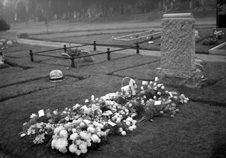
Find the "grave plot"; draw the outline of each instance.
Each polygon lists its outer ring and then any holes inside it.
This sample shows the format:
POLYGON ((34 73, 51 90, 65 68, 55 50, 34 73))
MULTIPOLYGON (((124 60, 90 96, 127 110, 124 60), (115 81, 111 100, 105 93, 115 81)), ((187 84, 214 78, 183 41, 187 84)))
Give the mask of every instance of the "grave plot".
MULTIPOLYGON (((36 59, 38 63, 54 65, 62 66, 66 67, 70 67, 71 63, 71 60, 69 59, 62 59, 51 57, 36 57, 35 55, 35 61, 36 63, 36 59)), ((76 65, 77 63, 77 67, 81 67, 91 65, 93 65, 104 62, 108 62, 107 59, 107 54, 97 55, 94 54, 99 53, 101 52, 97 51, 92 51, 90 52, 95 55, 93 56, 94 62, 83 61, 85 60, 83 59, 75 59, 74 61, 76 65)), ((116 54, 111 53, 111 60, 115 60, 126 57, 127 55, 120 54, 114 55, 116 54)), ((57 55, 61 56, 61 53, 59 52, 57 53, 49 53, 47 54, 53 55, 57 55)))

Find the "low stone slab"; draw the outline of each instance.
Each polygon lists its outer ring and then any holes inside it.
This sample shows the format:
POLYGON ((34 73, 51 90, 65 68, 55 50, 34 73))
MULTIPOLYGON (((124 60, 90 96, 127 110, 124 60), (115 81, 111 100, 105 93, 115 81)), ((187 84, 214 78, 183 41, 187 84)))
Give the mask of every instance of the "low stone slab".
POLYGON ((0 39, 4 39, 14 41, 12 42, 17 42, 17 32, 15 31, 10 31, 12 30, 8 31, 0 31, 0 39))

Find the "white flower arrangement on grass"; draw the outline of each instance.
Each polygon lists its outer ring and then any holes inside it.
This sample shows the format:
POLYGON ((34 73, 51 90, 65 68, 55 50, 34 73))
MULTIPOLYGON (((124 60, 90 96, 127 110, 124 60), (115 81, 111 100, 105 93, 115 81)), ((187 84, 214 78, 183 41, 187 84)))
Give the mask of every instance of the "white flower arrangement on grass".
POLYGON ((30 136, 34 144, 50 143, 52 149, 65 153, 69 152, 77 155, 86 154, 91 147, 96 144, 100 144, 109 134, 116 134, 124 136, 137 128, 137 116, 143 117, 138 121, 148 120, 148 119, 152 120, 153 116, 158 115, 164 115, 169 113, 172 118, 179 111, 178 107, 179 103, 185 103, 189 100, 184 95, 180 95, 175 92, 166 91, 163 84, 158 83, 158 77, 153 81, 142 81, 141 91, 135 90, 131 91, 129 87, 126 93, 124 88, 122 92, 110 93, 97 99, 92 95, 90 100, 85 100, 84 104, 76 104, 70 108, 66 108, 62 111, 56 110, 51 111, 49 110, 39 110, 37 114, 31 114, 29 121, 23 124, 23 132, 20 133, 20 137, 30 136))

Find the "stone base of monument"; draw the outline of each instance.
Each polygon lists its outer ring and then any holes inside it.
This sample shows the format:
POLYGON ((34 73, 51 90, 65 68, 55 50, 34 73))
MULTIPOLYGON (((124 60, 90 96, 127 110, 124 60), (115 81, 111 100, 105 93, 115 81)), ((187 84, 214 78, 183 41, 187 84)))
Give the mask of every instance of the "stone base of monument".
POLYGON ((202 83, 202 79, 203 73, 200 69, 197 69, 193 71, 182 71, 166 69, 158 68, 157 67, 156 72, 157 74, 160 79, 160 81, 166 85, 169 85, 175 87, 182 86, 190 88, 200 88, 202 83))

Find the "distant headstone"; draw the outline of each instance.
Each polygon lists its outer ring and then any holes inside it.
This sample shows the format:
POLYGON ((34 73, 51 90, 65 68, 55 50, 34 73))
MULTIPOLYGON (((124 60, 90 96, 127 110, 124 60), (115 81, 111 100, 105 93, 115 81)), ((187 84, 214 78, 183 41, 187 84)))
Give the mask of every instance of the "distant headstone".
POLYGON ((163 80, 169 82, 169 84, 174 83, 172 84, 182 85, 193 88, 199 86, 201 82, 202 71, 196 68, 195 59, 195 29, 194 31, 195 24, 195 20, 191 13, 182 13, 180 14, 164 14, 162 22, 161 45, 161 67, 157 69, 157 73, 163 80))
POLYGON ((17 35, 16 31, 12 31, 10 30, 8 31, 0 31, 0 39, 5 39, 15 42, 17 42, 17 35))
POLYGON ((88 62, 94 62, 94 58, 91 56, 87 56, 93 54, 89 51, 81 49, 67 49, 67 52, 66 53, 62 53, 62 56, 67 56, 68 57, 72 56, 77 57, 82 56, 86 56, 88 57, 83 57, 83 61, 88 62))
POLYGON ((219 28, 226 28, 226 0, 217 0, 216 15, 216 21, 217 19, 216 23, 216 27, 219 28))

